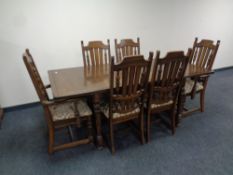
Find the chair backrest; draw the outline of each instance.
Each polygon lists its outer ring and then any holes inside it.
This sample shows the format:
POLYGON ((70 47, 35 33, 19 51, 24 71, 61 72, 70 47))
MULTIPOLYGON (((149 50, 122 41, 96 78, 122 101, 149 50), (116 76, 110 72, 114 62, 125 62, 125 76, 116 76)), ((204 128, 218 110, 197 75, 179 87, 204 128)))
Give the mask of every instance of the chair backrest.
POLYGON ((145 58, 141 55, 137 56, 131 56, 125 57, 125 59, 119 64, 114 64, 114 57, 112 57, 110 75, 110 104, 109 111, 110 117, 112 117, 112 113, 117 111, 117 113, 121 113, 123 114, 131 111, 139 107, 141 107, 144 93, 146 89, 150 72, 151 65, 153 54, 154 53, 150 53, 150 56, 148 61, 144 59, 145 58), (118 105, 113 105, 116 104, 118 105))
POLYGON ((184 55, 184 52, 182 51, 168 52, 166 56, 164 58, 160 58, 160 52, 158 51, 156 55, 156 58, 153 66, 153 70, 151 78, 150 90, 149 95, 149 105, 152 103, 165 103, 170 101, 171 100, 176 100, 178 96, 179 91, 182 85, 182 81, 189 59, 189 57, 184 55))
POLYGON ((206 69, 211 70, 217 53, 220 42, 219 39, 215 45, 212 40, 208 40, 204 39, 199 42, 198 43, 198 38, 195 38, 194 45, 193 43, 193 48, 190 57, 190 63, 201 67, 206 69))
POLYGON ((48 100, 49 99, 44 85, 38 71, 33 59, 32 55, 30 54, 29 49, 26 49, 25 53, 23 55, 23 59, 27 69, 32 81, 37 93, 39 97, 40 101, 48 100))
POLYGON ((105 44, 101 41, 90 41, 87 46, 84 46, 84 42, 82 40, 81 43, 83 57, 84 67, 91 66, 100 66, 105 64, 109 64, 110 62, 111 56, 110 47, 110 43, 108 39, 107 41, 107 45, 105 44))
POLYGON ((123 39, 119 42, 121 43, 117 43, 117 39, 115 39, 115 50, 116 58, 117 62, 118 62, 122 61, 125 56, 131 56, 140 55, 140 40, 138 37, 136 42, 135 42, 131 39, 123 39))

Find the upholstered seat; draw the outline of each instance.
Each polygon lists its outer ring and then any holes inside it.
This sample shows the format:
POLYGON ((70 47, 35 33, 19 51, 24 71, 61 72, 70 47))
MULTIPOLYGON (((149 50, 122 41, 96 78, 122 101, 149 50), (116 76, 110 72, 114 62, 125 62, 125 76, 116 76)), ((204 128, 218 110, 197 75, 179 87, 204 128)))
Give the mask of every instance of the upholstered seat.
MULTIPOLYGON (((137 106, 134 110, 124 113, 116 113, 118 112, 113 113, 113 119, 114 119, 130 115, 134 115, 140 112, 140 108, 138 107, 137 106)), ((107 119, 108 117, 109 119, 109 106, 110 105, 106 104, 101 107, 101 111, 107 119)))
POLYGON ((81 117, 88 116, 92 115, 92 111, 88 105, 84 100, 79 100, 77 103, 77 109, 79 113, 79 114, 81 117))
MULTIPOLYGON (((74 102, 70 102, 66 103, 52 106, 49 107, 51 113, 54 121, 57 121, 66 119, 70 119, 75 118, 74 102)), ((77 104, 77 109, 80 117, 88 116, 92 115, 92 112, 88 105, 87 105, 85 101, 81 100, 78 100, 76 106, 77 104)))
POLYGON ((152 109, 166 106, 173 104, 173 100, 170 100, 164 103, 152 103, 151 106, 152 109))
POLYGON ((51 106, 49 108, 53 118, 53 121, 57 121, 67 119, 75 118, 74 109, 73 111, 74 107, 74 104, 72 103, 64 103, 66 104, 62 104, 51 106))
MULTIPOLYGON (((187 79, 185 83, 185 94, 187 94, 191 93, 192 90, 194 85, 195 81, 190 79, 187 79)), ((198 82, 196 84, 196 91, 199 91, 203 89, 204 88, 202 84, 198 82)))

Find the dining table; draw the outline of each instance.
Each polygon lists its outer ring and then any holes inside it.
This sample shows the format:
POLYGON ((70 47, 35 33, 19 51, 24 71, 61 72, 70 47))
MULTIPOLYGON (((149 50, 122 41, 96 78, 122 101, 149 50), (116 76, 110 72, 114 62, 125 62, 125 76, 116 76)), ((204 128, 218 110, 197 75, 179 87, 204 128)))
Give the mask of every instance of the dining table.
MULTIPOLYGON (((101 100, 103 95, 109 92, 110 84, 110 75, 109 77, 110 72, 109 65, 104 65, 100 66, 77 67, 58 69, 48 71, 49 79, 54 100, 64 98, 77 98, 90 97, 91 101, 93 105, 95 126, 96 130, 96 141, 97 147, 102 147, 104 144, 102 133, 101 115, 100 106, 101 100)), ((188 64, 185 73, 185 78, 211 74, 213 71, 202 68, 192 64, 188 64)), ((181 119, 185 101, 184 84, 180 93, 178 102, 177 113, 176 117, 177 125, 179 124, 181 119)), ((185 79, 182 81, 185 82, 185 79)))

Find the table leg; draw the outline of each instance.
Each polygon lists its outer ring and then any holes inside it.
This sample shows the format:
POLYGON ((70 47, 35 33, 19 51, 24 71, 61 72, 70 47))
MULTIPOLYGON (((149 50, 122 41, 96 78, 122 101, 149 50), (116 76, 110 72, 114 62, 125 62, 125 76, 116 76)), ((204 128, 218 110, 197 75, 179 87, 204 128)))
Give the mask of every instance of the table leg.
POLYGON ((104 144, 103 141, 102 131, 101 118, 100 103, 101 95, 99 94, 95 94, 93 97, 94 111, 95 115, 96 133, 96 140, 97 146, 98 148, 102 148, 104 144))
POLYGON ((182 83, 182 87, 178 98, 177 115, 176 116, 176 126, 177 126, 179 125, 182 118, 182 115, 183 111, 186 98, 185 93, 184 84, 185 86, 185 79, 182 83))

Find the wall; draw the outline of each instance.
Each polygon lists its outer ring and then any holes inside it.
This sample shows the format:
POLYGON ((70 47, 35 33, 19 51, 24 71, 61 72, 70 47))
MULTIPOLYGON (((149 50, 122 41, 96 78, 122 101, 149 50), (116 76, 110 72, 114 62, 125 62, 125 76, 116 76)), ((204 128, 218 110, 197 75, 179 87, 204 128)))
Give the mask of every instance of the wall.
POLYGON ((209 38, 215 40, 220 39, 221 43, 214 68, 219 68, 233 65, 233 54, 231 46, 233 42, 233 1, 229 0, 166 0, 70 0, 0 0, 0 104, 5 107, 33 102, 38 100, 35 91, 22 60, 22 54, 25 48, 29 48, 36 62, 44 83, 48 83, 47 70, 61 68, 78 66, 82 65, 80 40, 103 40, 110 39, 112 48, 114 38, 135 38, 139 36, 141 40, 142 53, 147 56, 149 51, 161 50, 162 55, 171 50, 185 50, 192 45, 195 37, 204 38, 209 38))

